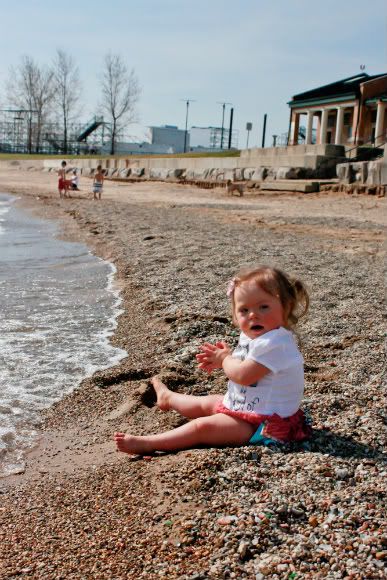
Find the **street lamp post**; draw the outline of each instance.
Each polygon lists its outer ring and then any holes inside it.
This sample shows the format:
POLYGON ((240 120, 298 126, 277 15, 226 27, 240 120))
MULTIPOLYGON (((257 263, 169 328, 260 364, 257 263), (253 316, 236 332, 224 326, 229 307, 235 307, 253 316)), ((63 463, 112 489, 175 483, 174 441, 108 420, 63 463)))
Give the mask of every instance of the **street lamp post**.
POLYGON ((232 135, 233 119, 234 109, 235 108, 231 107, 230 112, 230 117, 229 132, 228 149, 231 149, 232 141, 232 135))
POLYGON ((267 115, 265 112, 264 117, 263 125, 262 140, 262 148, 266 147, 265 146, 266 127, 267 119, 267 115))
POLYGON ((224 102, 217 102, 217 103, 222 105, 222 118, 221 137, 221 143, 220 148, 223 149, 223 145, 224 127, 224 123, 225 109, 226 105, 232 105, 232 103, 224 102))
POLYGON ((252 126, 253 126, 251 122, 247 122, 246 124, 247 138, 246 145, 246 149, 248 149, 249 143, 249 139, 250 131, 252 130, 252 126))
POLYGON ((192 99, 181 99, 186 102, 186 113, 185 126, 184 145, 184 153, 186 152, 187 148, 187 134, 188 120, 189 106, 190 102, 196 102, 192 99))

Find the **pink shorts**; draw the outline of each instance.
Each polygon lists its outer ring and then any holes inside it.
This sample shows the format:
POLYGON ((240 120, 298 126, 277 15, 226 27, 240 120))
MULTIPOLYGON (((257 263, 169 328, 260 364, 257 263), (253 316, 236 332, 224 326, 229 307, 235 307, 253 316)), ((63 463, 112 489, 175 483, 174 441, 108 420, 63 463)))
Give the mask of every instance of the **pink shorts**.
POLYGON ((260 425, 267 417, 262 415, 258 415, 253 413, 244 412, 231 410, 224 406, 222 402, 220 402, 215 409, 215 413, 222 413, 236 418, 241 419, 251 424, 256 425, 260 425))
POLYGON ((216 408, 216 413, 223 413, 228 415, 245 421, 258 427, 258 433, 254 434, 250 442, 255 444, 257 441, 266 443, 269 439, 281 442, 300 441, 310 438, 312 431, 311 427, 306 421, 303 411, 300 409, 291 416, 283 418, 276 414, 270 415, 261 415, 231 410, 225 407, 223 403, 219 403, 216 408))

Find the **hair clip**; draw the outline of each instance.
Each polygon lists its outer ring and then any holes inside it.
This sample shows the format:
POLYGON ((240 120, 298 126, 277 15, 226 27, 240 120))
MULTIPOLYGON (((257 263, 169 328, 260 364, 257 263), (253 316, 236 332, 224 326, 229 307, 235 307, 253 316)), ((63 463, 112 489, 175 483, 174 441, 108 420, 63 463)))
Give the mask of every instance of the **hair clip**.
POLYGON ((229 282, 227 286, 227 290, 226 293, 228 298, 229 298, 233 295, 235 288, 235 283, 236 279, 234 278, 232 278, 229 282))

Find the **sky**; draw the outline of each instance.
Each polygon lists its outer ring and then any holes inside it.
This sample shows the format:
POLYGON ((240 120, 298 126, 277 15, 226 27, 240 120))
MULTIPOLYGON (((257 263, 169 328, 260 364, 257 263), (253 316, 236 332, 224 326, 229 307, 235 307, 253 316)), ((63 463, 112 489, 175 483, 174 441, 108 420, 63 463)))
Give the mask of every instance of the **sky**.
POLYGON ((186 119, 186 100, 190 99, 188 126, 221 126, 223 109, 222 103, 226 103, 224 125, 228 128, 231 105, 235 111, 233 128, 239 131, 239 148, 245 147, 247 142, 246 122, 251 122, 253 126, 249 138, 249 147, 261 145, 264 114, 267 114, 266 146, 271 144, 273 134, 287 133, 289 122, 288 100, 294 95, 359 73, 362 64, 367 74, 387 73, 387 2, 383 0, 234 0, 71 0, 62 3, 55 0, 0 0, 1 20, 0 51, 0 108, 8 108, 5 87, 11 68, 19 65, 23 55, 27 55, 40 65, 51 65, 58 48, 72 56, 78 66, 82 85, 82 106, 79 121, 86 122, 96 114, 100 101, 100 79, 105 55, 109 52, 121 56, 130 70, 134 69, 142 89, 137 108, 138 123, 127 129, 133 140, 146 140, 149 126, 175 125, 184 130, 186 119))

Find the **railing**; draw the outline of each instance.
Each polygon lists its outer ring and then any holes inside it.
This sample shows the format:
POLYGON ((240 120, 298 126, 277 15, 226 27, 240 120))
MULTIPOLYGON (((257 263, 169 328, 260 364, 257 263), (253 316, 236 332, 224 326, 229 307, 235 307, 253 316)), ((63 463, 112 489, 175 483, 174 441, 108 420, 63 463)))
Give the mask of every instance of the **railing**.
POLYGON ((383 148, 386 143, 386 135, 387 134, 383 133, 377 136, 372 136, 369 141, 346 150, 346 156, 348 159, 343 163, 350 163, 360 161, 366 161, 370 160, 375 159, 383 155, 383 148), (353 157, 351 157, 350 153, 356 150, 358 151, 360 148, 364 148, 364 151, 353 157))
POLYGON ((82 141, 86 139, 89 135, 104 123, 104 120, 102 116, 95 116, 95 117, 82 127, 77 138, 77 141, 82 141))

